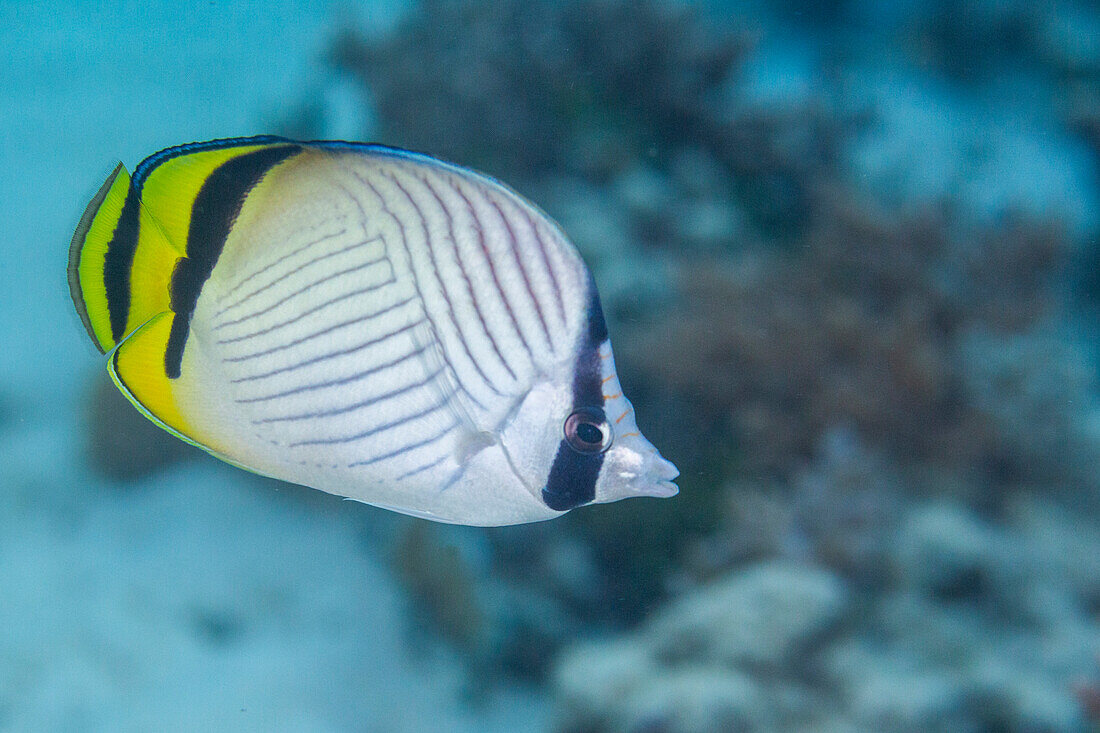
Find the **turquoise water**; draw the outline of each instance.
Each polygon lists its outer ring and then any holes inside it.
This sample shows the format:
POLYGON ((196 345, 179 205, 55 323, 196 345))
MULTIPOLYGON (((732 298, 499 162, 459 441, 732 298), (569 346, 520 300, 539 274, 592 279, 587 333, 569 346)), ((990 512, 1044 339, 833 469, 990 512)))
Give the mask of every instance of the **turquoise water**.
POLYGON ((634 731, 821 730, 1082 731, 1100 720, 1100 411, 1095 350, 1100 133, 1100 14, 1088 3, 707 2, 308 3, 277 0, 261 4, 7 3, 0 7, 0 205, 3 216, 0 382, 0 730, 634 731), (84 205, 113 166, 181 142, 260 133, 370 140, 429 152, 501 177, 555 216, 589 261, 603 296, 623 381, 644 432, 682 471, 679 497, 590 507, 545 524, 491 530, 439 526, 248 475, 146 429, 113 394, 70 302, 64 274, 68 243, 84 205))

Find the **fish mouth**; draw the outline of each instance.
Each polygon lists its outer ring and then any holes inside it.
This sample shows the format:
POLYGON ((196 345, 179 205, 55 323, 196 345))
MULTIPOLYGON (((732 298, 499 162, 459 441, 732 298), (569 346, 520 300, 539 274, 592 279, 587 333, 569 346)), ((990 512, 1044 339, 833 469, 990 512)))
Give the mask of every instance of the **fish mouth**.
POLYGON ((679 493, 679 487, 673 482, 680 474, 676 466, 658 453, 654 452, 648 467, 647 475, 650 480, 643 495, 661 498, 669 498, 679 493))
POLYGON ((670 480, 659 480, 650 484, 641 493, 640 495, 658 498, 669 498, 677 495, 679 491, 679 487, 670 480))
POLYGON ((662 498, 669 498, 679 493, 679 487, 672 481, 679 476, 679 471, 672 463, 658 454, 654 454, 653 458, 648 463, 647 470, 640 476, 635 478, 636 483, 635 494, 639 496, 662 498))
POLYGON ((607 502, 636 497, 668 498, 679 494, 679 487, 673 482, 680 474, 678 469, 642 437, 612 447, 608 454, 607 475, 598 491, 598 501, 607 502))
POLYGON ((599 501, 615 501, 627 498, 642 498, 646 497, 659 498, 669 498, 679 494, 679 487, 670 480, 658 478, 651 475, 640 476, 628 474, 618 474, 626 483, 626 488, 621 492, 611 497, 598 500, 599 501))

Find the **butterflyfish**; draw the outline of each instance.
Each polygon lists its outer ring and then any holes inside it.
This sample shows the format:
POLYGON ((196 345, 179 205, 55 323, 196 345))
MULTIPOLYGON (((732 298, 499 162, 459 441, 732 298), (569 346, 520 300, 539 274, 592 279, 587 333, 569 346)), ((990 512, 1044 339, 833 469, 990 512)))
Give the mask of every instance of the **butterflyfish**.
POLYGON ((142 414, 168 432, 246 470, 431 520, 483 526, 514 524, 552 518, 581 505, 639 496, 672 497, 678 472, 639 431, 630 402, 623 396, 594 279, 558 225, 518 193, 489 176, 421 154, 378 145, 329 141, 300 142, 269 136, 185 144, 154 153, 129 174, 120 163, 89 203, 71 242, 68 271, 72 299, 116 386, 142 414))

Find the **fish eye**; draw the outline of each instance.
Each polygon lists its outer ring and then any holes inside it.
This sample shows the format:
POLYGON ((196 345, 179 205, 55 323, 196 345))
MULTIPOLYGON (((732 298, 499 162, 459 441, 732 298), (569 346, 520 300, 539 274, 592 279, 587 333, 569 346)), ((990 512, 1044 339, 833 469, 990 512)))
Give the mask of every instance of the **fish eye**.
POLYGON ((566 440, 571 448, 582 454, 594 454, 604 452, 610 447, 612 440, 612 431, 602 411, 596 408, 582 408, 569 415, 564 424, 564 432, 566 440))

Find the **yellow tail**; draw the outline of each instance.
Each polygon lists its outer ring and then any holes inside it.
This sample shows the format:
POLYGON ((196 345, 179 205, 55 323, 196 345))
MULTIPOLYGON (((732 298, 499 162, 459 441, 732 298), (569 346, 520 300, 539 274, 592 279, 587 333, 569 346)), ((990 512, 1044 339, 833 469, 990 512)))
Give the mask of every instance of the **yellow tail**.
POLYGON ((181 369, 192 316, 205 280, 209 277, 246 195, 269 169, 301 149, 298 145, 271 136, 194 143, 166 149, 146 158, 131 176, 120 163, 86 208, 70 244, 68 275, 71 295, 77 311, 97 347, 104 353, 115 349, 107 367, 118 388, 150 420, 183 439, 210 450, 199 427, 189 423, 181 408, 180 395, 186 388, 181 369))
POLYGON ((77 311, 94 342, 101 352, 106 353, 137 328, 158 314, 170 310, 170 283, 175 264, 183 254, 169 243, 160 226, 147 211, 125 168, 119 164, 86 208, 71 242, 69 254, 68 277, 71 295, 77 311))

